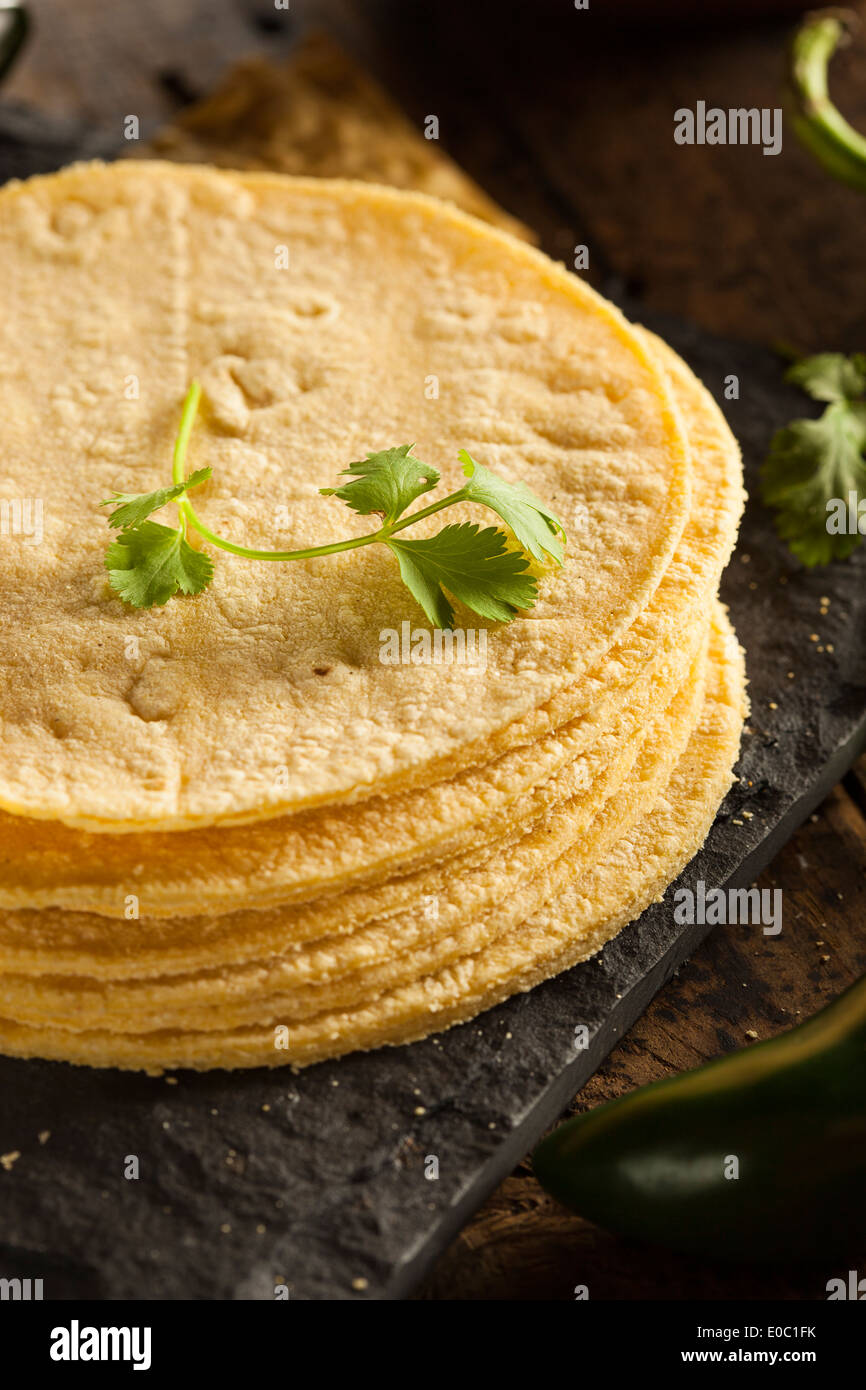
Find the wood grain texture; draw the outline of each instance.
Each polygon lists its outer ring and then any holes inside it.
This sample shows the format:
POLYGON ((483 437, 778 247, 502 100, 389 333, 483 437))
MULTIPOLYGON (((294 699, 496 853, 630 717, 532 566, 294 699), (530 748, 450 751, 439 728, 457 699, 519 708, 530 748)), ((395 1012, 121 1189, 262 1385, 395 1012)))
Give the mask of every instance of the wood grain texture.
MULTIPOLYGON (((265 3, 212 5, 209 0, 162 0, 105 7, 101 0, 36 0, 37 37, 3 95, 119 133, 124 115, 134 112, 151 133, 194 96, 210 91, 240 57, 283 59, 298 35, 314 24, 328 30, 373 72, 419 130, 428 113, 439 115, 442 145, 488 193, 537 231, 546 250, 566 260, 580 241, 590 247, 590 278, 606 287, 625 284, 649 306, 688 316, 716 332, 768 342, 787 339, 805 348, 864 348, 863 199, 831 182, 787 137, 781 157, 765 157, 756 149, 675 147, 672 138, 673 110, 701 99, 723 106, 777 106, 788 21, 701 29, 605 27, 599 4, 583 15, 522 7, 519 19, 488 2, 429 6, 294 0, 288 15, 265 3)), ((862 923, 866 909, 866 761, 862 761, 759 881, 784 890, 784 930, 777 940, 744 929, 718 929, 670 983, 574 1102, 581 1110, 746 1044, 749 1031, 768 1037, 813 1012, 866 968, 862 923)), ((420 1296, 429 1299, 571 1299, 576 1284, 588 1284, 591 1298, 822 1298, 827 1272, 727 1269, 625 1244, 570 1216, 544 1196, 525 1162, 486 1204, 441 1262, 420 1296)), ((866 40, 833 63, 833 94, 851 120, 866 128, 866 40)))

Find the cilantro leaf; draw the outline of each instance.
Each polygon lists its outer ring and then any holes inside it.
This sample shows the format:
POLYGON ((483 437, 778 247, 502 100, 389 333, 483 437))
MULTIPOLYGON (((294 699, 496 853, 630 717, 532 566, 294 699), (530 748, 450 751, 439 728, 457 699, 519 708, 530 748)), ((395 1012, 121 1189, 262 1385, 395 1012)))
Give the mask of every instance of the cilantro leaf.
POLYGON ((510 528, 518 541, 536 560, 543 561, 545 552, 559 565, 563 564, 564 552, 560 538, 564 533, 561 523, 545 505, 523 482, 509 483, 474 461, 464 449, 457 455, 463 465, 463 472, 470 480, 461 491, 461 496, 467 500, 480 503, 495 511, 510 528))
POLYGON ((415 540, 392 537, 385 542, 397 557, 403 581, 420 604, 431 623, 440 628, 452 628, 454 613, 444 589, 479 615, 496 621, 507 622, 513 619, 518 609, 533 607, 537 593, 536 580, 527 572, 528 558, 521 552, 508 549, 505 533, 493 527, 482 529, 474 523, 449 524, 433 537, 415 540))
POLYGON ((435 487, 441 477, 438 471, 415 458, 411 453, 414 443, 368 454, 365 460, 351 464, 341 472, 341 476, 353 475, 355 480, 340 487, 319 489, 322 496, 338 496, 360 515, 380 514, 386 523, 395 522, 414 500, 435 487))
POLYGON ((154 512, 183 495, 187 490, 198 486, 211 477, 213 471, 209 466, 195 471, 183 482, 145 494, 134 494, 116 493, 99 505, 115 507, 109 518, 109 525, 114 528, 125 530, 138 526, 154 512))
POLYGON ((866 497, 866 403, 843 400, 830 402, 820 418, 796 420, 775 433, 762 472, 763 496, 766 503, 777 508, 776 527, 795 555, 808 567, 847 557, 859 544, 860 534, 833 534, 827 530, 829 501, 840 499, 847 506, 850 491, 866 497))
POLYGON ((841 353, 823 353, 798 361, 786 373, 786 380, 798 386, 814 399, 819 401, 832 402, 856 398, 866 393, 866 354, 858 353, 849 357, 841 353))
POLYGON ((197 594, 207 587, 213 576, 213 565, 209 556, 192 548, 186 540, 181 529, 176 530, 145 519, 139 526, 125 530, 107 549, 105 563, 111 585, 124 601, 137 608, 163 605, 179 590, 186 594, 197 594))
POLYGON ((124 601, 139 609, 165 604, 175 593, 198 594, 213 581, 211 557, 192 548, 185 538, 190 526, 213 545, 239 557, 260 561, 310 560, 377 543, 388 545, 398 560, 403 580, 432 623, 451 628, 455 617, 448 593, 488 620, 507 621, 536 602, 538 584, 530 572, 532 558, 541 563, 546 555, 562 564, 564 534, 560 522, 523 483, 509 484, 475 462, 464 450, 459 454, 468 482, 462 488, 403 517, 411 503, 436 487, 441 474, 412 455, 413 443, 372 453, 342 471, 353 480, 339 487, 319 489, 322 496, 338 496, 360 515, 380 514, 383 525, 369 534, 291 551, 243 546, 220 536, 206 526, 185 494, 211 477, 211 468, 201 468, 183 480, 185 458, 203 390, 195 379, 186 392, 172 458, 172 485, 146 494, 116 493, 100 505, 112 507, 109 523, 119 534, 106 551, 105 564, 112 587, 124 601), (504 531, 468 523, 446 526, 437 536, 411 541, 396 534, 430 516, 465 500, 489 507, 510 527, 519 549, 504 531), (182 523, 175 530, 148 519, 171 501, 177 504, 182 523))

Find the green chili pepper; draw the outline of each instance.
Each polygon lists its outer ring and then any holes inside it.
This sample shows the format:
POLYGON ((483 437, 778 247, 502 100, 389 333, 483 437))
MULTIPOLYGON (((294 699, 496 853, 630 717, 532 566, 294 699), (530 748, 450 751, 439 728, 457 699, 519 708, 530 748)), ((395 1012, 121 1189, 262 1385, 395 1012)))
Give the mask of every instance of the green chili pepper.
POLYGON ((29 32, 29 21, 27 9, 23 4, 13 3, 13 0, 0 0, 0 78, 4 77, 11 68, 29 32))
POLYGON ((828 69, 831 58, 839 46, 850 41, 850 22, 856 22, 856 17, 832 12, 815 12, 808 17, 795 35, 791 48, 786 97, 787 111, 799 140, 819 161, 830 174, 860 190, 866 190, 866 139, 847 122, 832 102, 828 89, 828 69))
POLYGON ((614 1233, 704 1256, 754 1260, 825 1258, 866 1249, 866 976, 812 1018, 784 1034, 678 1076, 652 1084, 564 1123, 541 1143, 533 1157, 536 1174, 546 1190, 581 1215, 614 1233))

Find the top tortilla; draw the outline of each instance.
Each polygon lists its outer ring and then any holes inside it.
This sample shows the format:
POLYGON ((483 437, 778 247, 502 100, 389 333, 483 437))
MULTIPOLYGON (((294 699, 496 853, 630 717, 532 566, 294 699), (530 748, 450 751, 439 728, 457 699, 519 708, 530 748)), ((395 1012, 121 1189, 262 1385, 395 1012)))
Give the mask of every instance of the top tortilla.
POLYGON ((695 631, 701 627, 733 543, 743 499, 739 450, 717 405, 679 357, 656 338, 641 330, 669 376, 685 421, 693 469, 692 506, 675 555, 650 603, 599 666, 522 721, 498 731, 487 762, 478 761, 461 770, 452 765, 448 780, 344 806, 324 807, 249 825, 186 831, 179 855, 177 835, 171 831, 115 837, 108 855, 96 836, 54 823, 0 813, 0 909, 58 907, 124 918, 132 890, 140 899, 144 916, 165 917, 227 911, 240 902, 251 906, 346 891, 352 885, 402 874, 500 836, 504 818, 517 819, 527 792, 596 745, 627 705, 645 719, 660 685, 683 680, 695 631), (588 712, 571 721, 572 708, 588 712))
MULTIPOLYGON (((44 500, 44 541, 4 534, 0 548, 0 738, 0 808, 89 830, 169 829, 255 820, 398 787, 541 705, 597 662, 649 602, 682 532, 689 502, 689 463, 677 407, 653 355, 612 306, 539 253, 433 199, 357 184, 144 163, 80 166, 0 191, 0 364, 5 394, 0 429, 0 498, 44 500), (365 533, 370 522, 316 492, 366 451, 414 440, 418 456, 441 470, 443 492, 460 486, 459 448, 513 480, 524 479, 560 515, 569 537, 566 565, 543 583, 538 607, 509 625, 490 626, 487 669, 380 664, 381 630, 426 626, 384 546, 291 565, 256 563, 217 553, 215 583, 202 595, 143 612, 128 609, 107 588, 102 562, 109 531, 97 504, 115 489, 147 491, 167 481, 180 404, 194 374, 204 383, 204 407, 190 446, 189 469, 211 464, 215 479, 196 495, 197 510, 212 528, 252 546, 290 548, 365 533), (274 268, 282 245, 289 249, 289 270, 274 268), (432 376, 439 380, 438 400, 424 395, 432 376)), ((491 514, 469 505, 447 517, 492 523, 491 514)))

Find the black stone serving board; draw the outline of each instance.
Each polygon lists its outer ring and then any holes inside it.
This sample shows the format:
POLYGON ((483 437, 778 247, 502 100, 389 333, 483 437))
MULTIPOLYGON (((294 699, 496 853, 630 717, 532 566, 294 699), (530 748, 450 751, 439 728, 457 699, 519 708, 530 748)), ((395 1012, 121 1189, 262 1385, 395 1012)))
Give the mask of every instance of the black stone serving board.
MULTIPOLYGON (((457 1029, 419 1044, 349 1057, 295 1074, 287 1070, 178 1075, 167 1079, 0 1058, 0 1154, 21 1153, 0 1175, 0 1276, 43 1278, 45 1298, 270 1300, 278 1283, 301 1299, 398 1298, 409 1293, 478 1205, 534 1143, 707 930, 675 927, 667 904, 653 906, 593 960, 457 1029), (576 1053, 573 1028, 588 1024, 591 1046, 576 1053), (139 1158, 139 1180, 123 1177, 130 1155, 139 1158), (426 1157, 438 1158, 439 1180, 425 1178, 426 1157)), ((747 653, 753 711, 738 770, 742 780, 727 798, 704 849, 682 876, 683 884, 748 885, 866 745, 866 648, 862 641, 866 585, 866 547, 848 562, 807 575, 789 558, 756 496, 756 471, 774 427, 805 411, 803 396, 783 384, 780 361, 760 348, 717 339, 681 323, 631 311, 669 339, 717 395, 743 447, 751 499, 722 590, 747 653), (740 399, 722 401, 723 382, 733 373, 740 381, 740 399), (826 617, 819 617, 819 597, 832 600, 826 617)), ((29 162, 17 149, 8 114, 0 136, 0 177, 56 166, 82 148, 58 149, 55 131, 31 141, 29 162)))

